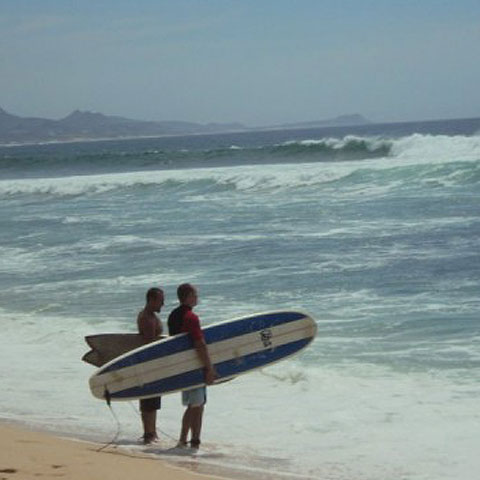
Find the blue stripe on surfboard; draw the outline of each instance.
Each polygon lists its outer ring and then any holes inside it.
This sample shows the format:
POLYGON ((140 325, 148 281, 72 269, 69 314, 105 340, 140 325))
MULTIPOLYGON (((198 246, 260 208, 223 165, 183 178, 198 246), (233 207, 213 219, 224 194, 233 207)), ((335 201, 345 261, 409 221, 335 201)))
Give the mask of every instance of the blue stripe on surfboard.
MULTIPOLYGON (((234 321, 208 326, 203 328, 206 343, 210 344, 242 335, 298 320, 305 317, 305 314, 298 312, 277 312, 242 318, 234 321)), ((188 335, 183 335, 174 337, 156 344, 127 356, 99 371, 98 374, 108 373, 116 370, 167 356, 173 354, 188 350, 193 348, 193 343, 188 335)))
MULTIPOLYGON (((265 350, 237 358, 215 364, 215 368, 220 379, 241 374, 246 371, 261 367, 297 352, 308 345, 311 341, 312 337, 300 340, 276 347, 270 350, 265 350)), ((178 390, 186 389, 190 387, 204 383, 204 369, 196 369, 191 371, 146 384, 141 387, 134 387, 110 394, 112 399, 131 398, 153 395, 159 395, 178 390)))

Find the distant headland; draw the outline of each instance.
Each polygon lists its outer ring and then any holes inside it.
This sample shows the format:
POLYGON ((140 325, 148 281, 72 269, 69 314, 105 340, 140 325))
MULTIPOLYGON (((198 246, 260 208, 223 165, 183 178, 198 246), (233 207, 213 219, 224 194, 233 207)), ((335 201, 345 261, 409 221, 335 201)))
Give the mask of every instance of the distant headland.
POLYGON ((0 108, 0 144, 74 141, 164 136, 199 134, 207 134, 278 129, 293 129, 323 127, 364 125, 372 123, 360 114, 346 115, 324 120, 259 127, 252 128, 239 123, 213 123, 203 124, 180 121, 146 121, 134 120, 122 117, 87 111, 76 110, 64 118, 57 120, 33 117, 19 117, 0 108))

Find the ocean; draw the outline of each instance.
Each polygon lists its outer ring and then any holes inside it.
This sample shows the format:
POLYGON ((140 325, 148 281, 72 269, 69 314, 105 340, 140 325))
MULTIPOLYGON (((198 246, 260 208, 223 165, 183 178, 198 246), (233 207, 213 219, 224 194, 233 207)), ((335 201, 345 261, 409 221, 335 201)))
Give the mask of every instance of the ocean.
POLYGON ((91 397, 87 382, 94 369, 80 360, 87 349, 83 336, 98 333, 136 331, 135 316, 143 306, 145 291, 152 286, 164 287, 167 302, 160 315, 163 322, 176 304, 176 285, 189 281, 199 288, 200 301, 196 311, 205 325, 250 313, 274 309, 304 309, 318 322, 318 334, 312 345, 297 357, 209 389, 200 455, 177 456, 172 450, 179 432, 182 409, 178 394, 165 397, 159 416, 160 444, 149 452, 162 458, 209 471, 226 468, 258 478, 312 478, 326 480, 475 480, 480 470, 480 317, 480 118, 303 130, 253 132, 212 135, 0 147, 0 385, 0 418, 33 427, 106 443, 113 439, 125 448, 136 449, 141 426, 136 403, 112 403, 115 419, 105 404, 91 397))

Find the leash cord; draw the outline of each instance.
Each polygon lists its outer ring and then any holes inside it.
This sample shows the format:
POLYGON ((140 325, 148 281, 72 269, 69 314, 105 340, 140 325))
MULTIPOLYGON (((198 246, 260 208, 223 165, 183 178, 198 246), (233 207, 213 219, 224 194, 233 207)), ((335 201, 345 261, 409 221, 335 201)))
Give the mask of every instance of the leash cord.
MULTIPOLYGON (((118 439, 121 433, 121 424, 119 419, 112 407, 108 397, 107 398, 107 405, 111 413, 114 418, 116 425, 116 432, 112 439, 107 443, 95 451, 100 452, 112 445, 114 445, 118 439)), ((159 428, 158 431, 164 436, 169 438, 174 441, 177 441, 177 439, 171 435, 159 428)), ((138 417, 141 418, 140 414, 131 402, 127 402, 138 417)))
MULTIPOLYGON (((166 432, 159 428, 158 427, 158 431, 163 435, 171 439, 172 440, 177 441, 177 438, 175 438, 166 432)), ((128 403, 137 416, 140 418, 141 416, 137 409, 134 406, 132 402, 128 402, 128 403)))
POLYGON ((117 429, 115 434, 111 441, 107 443, 97 450, 95 451, 100 452, 107 448, 115 443, 120 435, 121 431, 121 425, 119 420, 110 403, 111 402, 107 402, 107 404, 116 422, 116 427, 117 429))

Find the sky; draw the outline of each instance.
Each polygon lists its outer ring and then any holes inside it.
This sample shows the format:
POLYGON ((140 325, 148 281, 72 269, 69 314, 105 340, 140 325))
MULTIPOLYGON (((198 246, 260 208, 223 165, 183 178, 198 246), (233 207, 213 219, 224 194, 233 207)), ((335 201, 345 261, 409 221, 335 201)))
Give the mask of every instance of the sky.
POLYGON ((87 1, 55 0, 0 0, 0 107, 16 115, 61 119, 76 109, 147 120, 177 120, 199 122, 241 122, 250 127, 319 120, 345 114, 359 113, 376 122, 387 122, 480 116, 480 0, 145 0, 103 0, 87 1))

